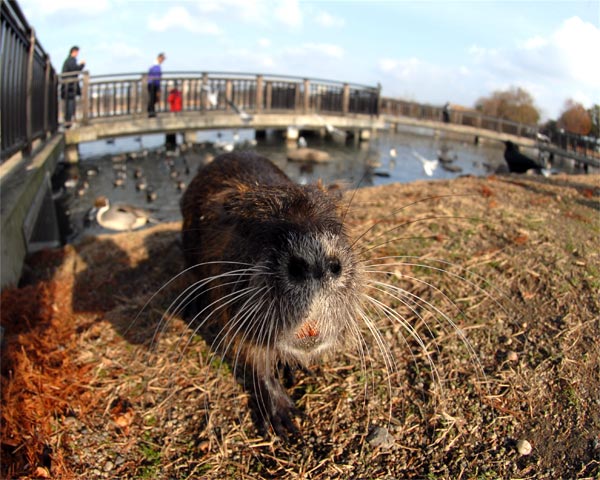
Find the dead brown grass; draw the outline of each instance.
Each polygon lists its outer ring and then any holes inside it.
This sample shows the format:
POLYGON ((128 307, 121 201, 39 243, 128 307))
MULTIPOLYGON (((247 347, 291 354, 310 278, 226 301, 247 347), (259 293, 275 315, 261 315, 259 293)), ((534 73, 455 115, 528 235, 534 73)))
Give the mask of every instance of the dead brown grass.
POLYGON ((2 319, 6 340, 2 350, 2 477, 13 478, 434 478, 597 478, 600 474, 600 244, 600 178, 596 176, 560 176, 550 179, 510 176, 394 185, 357 191, 348 220, 354 232, 363 232, 379 221, 358 243, 368 258, 403 255, 414 256, 403 263, 386 258, 386 281, 416 294, 452 319, 460 330, 452 329, 434 308, 407 307, 373 289, 369 292, 405 316, 425 341, 425 351, 395 322, 371 312, 395 360, 395 369, 388 370, 371 339, 363 357, 351 350, 326 359, 310 373, 301 373, 291 392, 302 412, 302 440, 289 444, 259 437, 248 415, 246 395, 233 379, 228 365, 212 359, 203 341, 176 318, 152 348, 150 344, 158 320, 185 284, 185 279, 175 280, 143 307, 153 294, 184 265, 176 243, 178 224, 163 225, 141 232, 96 238, 31 258, 28 285, 2 291, 2 319), (393 446, 373 448, 367 438, 374 427, 385 427, 393 437, 393 446), (520 456, 515 446, 522 437, 534 446, 531 455, 520 456), (182 355, 180 338, 192 340, 182 355), (459 331, 466 335, 475 355, 461 339, 459 331), (438 382, 427 358, 432 359, 440 378, 438 382))

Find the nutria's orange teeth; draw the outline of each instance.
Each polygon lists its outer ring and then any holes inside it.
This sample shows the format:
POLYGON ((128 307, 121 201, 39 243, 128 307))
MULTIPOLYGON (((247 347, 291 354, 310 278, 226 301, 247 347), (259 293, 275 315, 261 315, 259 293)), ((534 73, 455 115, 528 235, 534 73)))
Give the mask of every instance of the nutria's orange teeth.
POLYGON ((296 333, 296 337, 299 339, 303 339, 307 337, 315 337, 319 335, 319 331, 313 324, 305 323, 300 327, 296 333))

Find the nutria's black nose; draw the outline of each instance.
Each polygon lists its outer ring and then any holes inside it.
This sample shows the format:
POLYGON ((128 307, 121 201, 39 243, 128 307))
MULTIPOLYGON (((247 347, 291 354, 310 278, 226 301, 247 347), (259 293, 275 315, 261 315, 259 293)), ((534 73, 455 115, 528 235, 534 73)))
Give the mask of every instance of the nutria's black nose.
POLYGON ((339 277, 342 271, 342 268, 341 263, 338 258, 331 258, 333 259, 329 259, 328 266, 329 272, 335 277, 339 277))
POLYGON ((291 280, 293 280, 297 282, 304 281, 309 278, 310 274, 310 267, 307 261, 300 257, 293 256, 289 259, 288 268, 288 272, 291 280))
POLYGON ((302 282, 308 280, 309 278, 322 279, 325 277, 340 277, 342 269, 341 263, 338 258, 335 257, 327 259, 323 262, 311 264, 301 257, 293 256, 289 259, 288 266, 288 273, 291 280, 297 282, 302 282))

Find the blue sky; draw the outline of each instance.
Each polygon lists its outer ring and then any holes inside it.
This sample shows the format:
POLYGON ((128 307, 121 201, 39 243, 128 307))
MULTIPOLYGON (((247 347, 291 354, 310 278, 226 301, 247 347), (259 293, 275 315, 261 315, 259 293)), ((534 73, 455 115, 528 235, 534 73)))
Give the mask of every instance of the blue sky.
POLYGON ((453 103, 471 107, 479 97, 510 86, 523 87, 531 93, 544 118, 557 118, 566 99, 572 98, 588 107, 600 100, 600 0, 570 1, 384 1, 214 0, 182 1, 84 0, 19 0, 21 7, 55 66, 59 71, 71 45, 77 44, 91 74, 143 72, 152 64, 158 52, 163 51, 168 55, 162 71, 210 71, 272 73, 345 81, 374 85, 381 82, 384 95, 433 104, 453 103))

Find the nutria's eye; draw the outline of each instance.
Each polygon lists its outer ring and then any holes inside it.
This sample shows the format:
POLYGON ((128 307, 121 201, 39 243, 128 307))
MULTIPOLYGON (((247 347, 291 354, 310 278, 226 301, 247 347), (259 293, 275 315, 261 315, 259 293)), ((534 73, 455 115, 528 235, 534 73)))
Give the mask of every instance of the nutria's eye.
POLYGON ((300 281, 305 280, 309 277, 310 273, 310 269, 309 265, 305 260, 301 258, 296 256, 292 256, 289 260, 288 267, 288 272, 291 279, 296 281, 300 281))
POLYGON ((329 265, 329 270, 333 276, 337 277, 341 274, 342 270, 342 267, 340 262, 338 258, 334 258, 330 260, 329 265))

